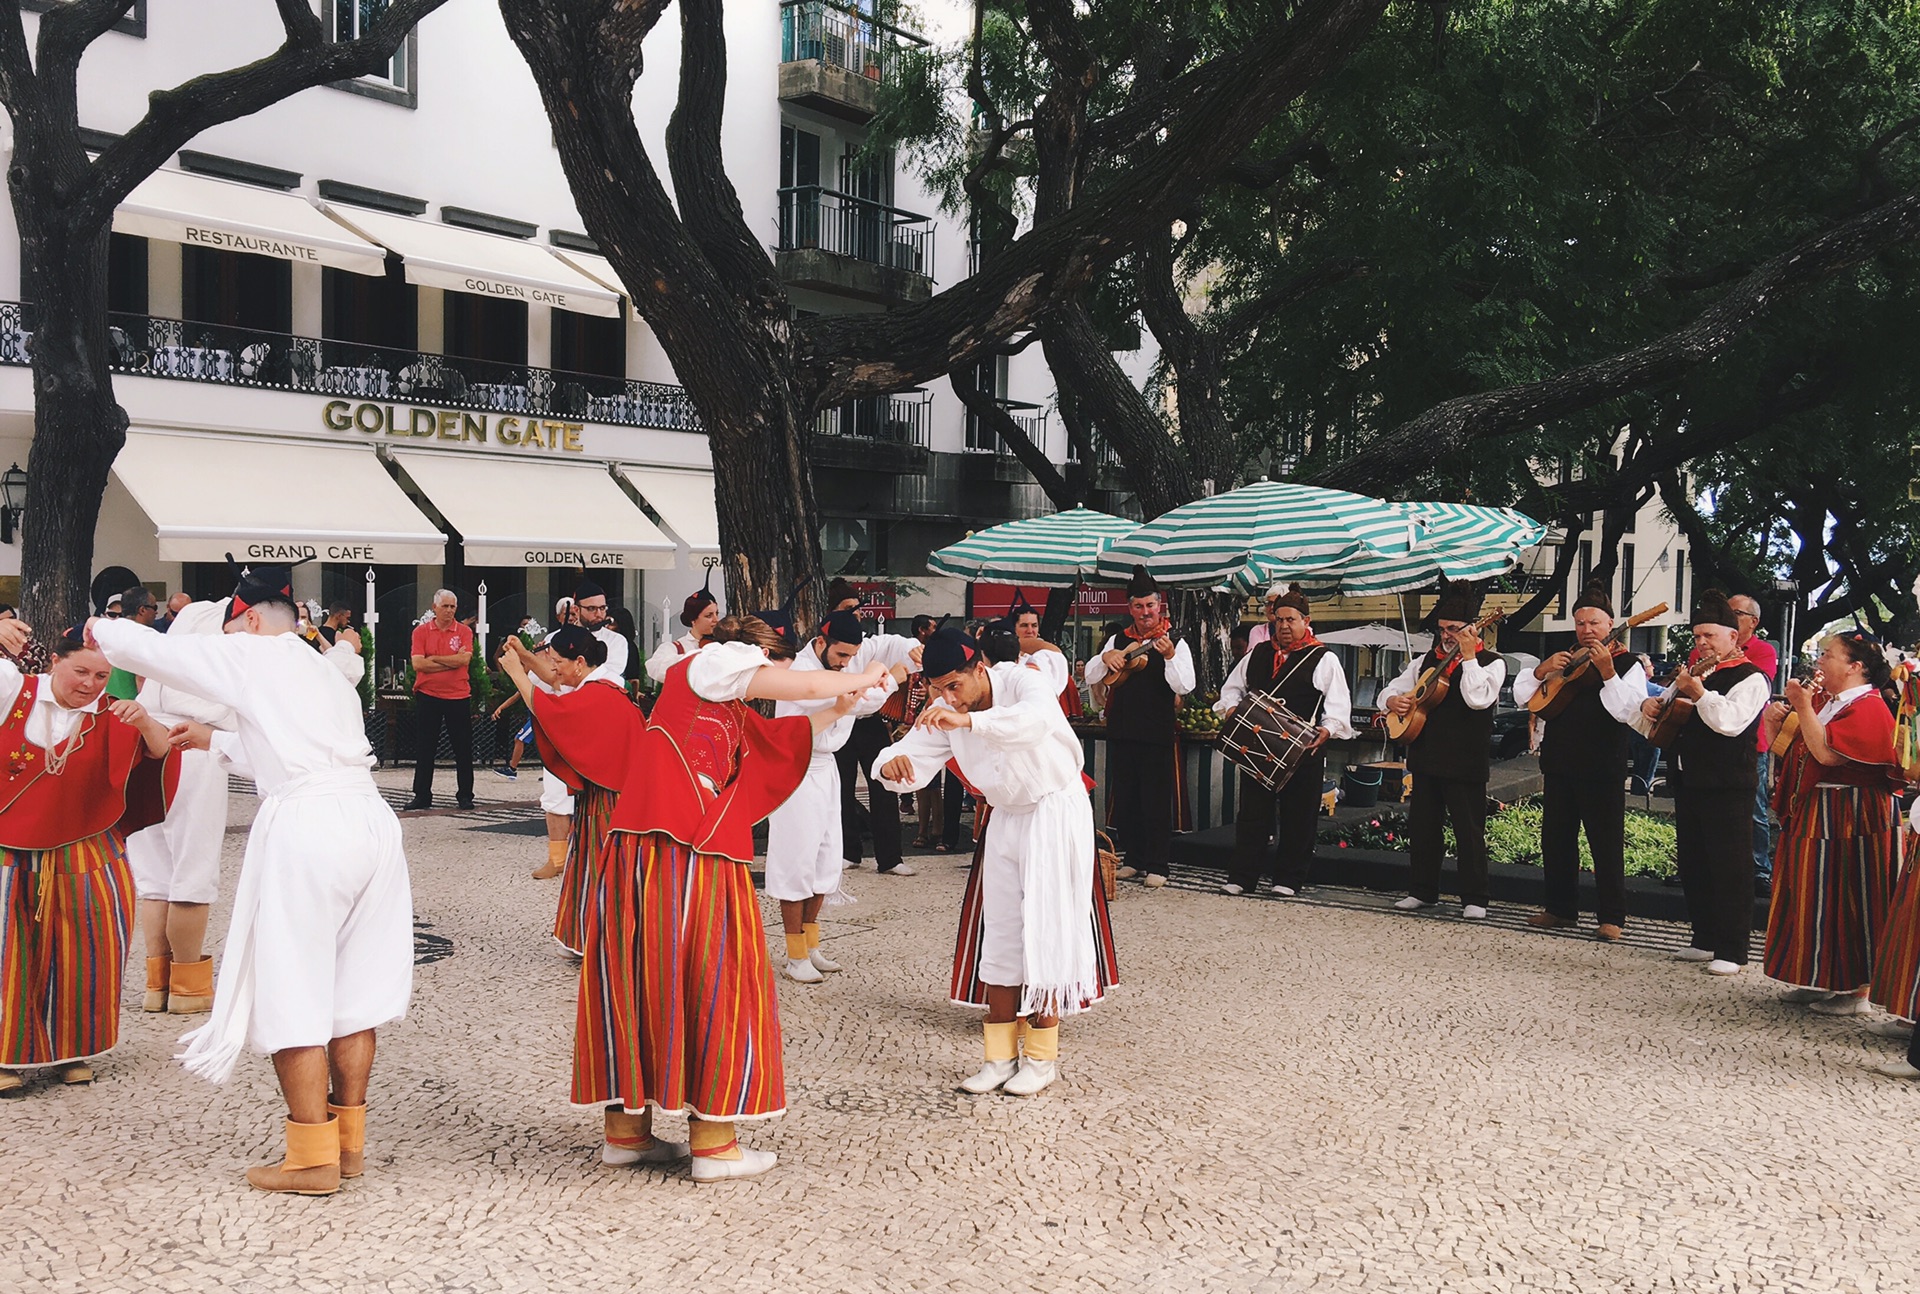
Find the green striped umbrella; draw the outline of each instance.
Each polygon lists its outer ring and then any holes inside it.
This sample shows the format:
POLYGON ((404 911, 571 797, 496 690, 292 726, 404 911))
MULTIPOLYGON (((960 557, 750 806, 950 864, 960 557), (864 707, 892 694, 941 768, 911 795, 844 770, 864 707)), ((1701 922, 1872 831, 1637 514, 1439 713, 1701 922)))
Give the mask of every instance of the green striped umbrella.
POLYGON ((979 531, 930 555, 928 565, 933 573, 971 580, 984 580, 1047 587, 1072 587, 1094 570, 1102 549, 1112 541, 1137 529, 1138 523, 1080 506, 1064 512, 1014 521, 979 531))
POLYGON ((1543 538, 1546 527, 1514 509, 1450 503, 1412 502, 1391 504, 1419 527, 1420 541, 1411 552, 1396 555, 1365 553, 1299 581, 1311 590, 1357 596, 1391 594, 1430 587, 1442 579, 1485 580, 1507 573, 1543 538))
POLYGON ((1099 575, 1124 581, 1135 564, 1143 564, 1158 582, 1181 587, 1220 587, 1243 594, 1263 589, 1279 579, 1303 580, 1332 571, 1359 557, 1400 557, 1415 549, 1420 526, 1409 514, 1381 501, 1352 493, 1289 483, 1262 481, 1176 508, 1110 544, 1099 557, 1099 575))

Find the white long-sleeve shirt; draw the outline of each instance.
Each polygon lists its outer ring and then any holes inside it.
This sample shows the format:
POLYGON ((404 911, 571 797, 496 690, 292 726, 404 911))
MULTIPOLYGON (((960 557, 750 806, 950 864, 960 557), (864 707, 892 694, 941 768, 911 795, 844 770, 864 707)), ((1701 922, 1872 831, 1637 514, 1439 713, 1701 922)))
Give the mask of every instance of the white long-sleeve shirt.
MULTIPOLYGON (((918 789, 929 784, 951 758, 956 759, 965 778, 994 808, 1021 809, 1065 788, 1080 789, 1084 753, 1058 702, 1058 690, 1046 673, 1011 662, 988 670, 993 705, 970 713, 971 727, 947 731, 919 725, 879 754, 872 767, 873 774, 898 755, 912 759, 913 779, 899 782, 882 780, 884 786, 899 793, 918 789)), ((928 708, 945 708, 946 702, 936 699, 928 708)))
MULTIPOLYGON (((99 712, 105 703, 113 699, 102 691, 89 705, 71 709, 59 703, 54 697, 50 677, 44 676, 37 690, 33 711, 27 716, 24 735, 28 741, 44 750, 68 739, 80 724, 84 715, 99 712)), ((0 711, 12 705, 24 688, 25 677, 12 661, 0 657, 0 711)))
POLYGON ((101 620, 94 624, 95 637, 111 664, 233 710, 237 732, 225 744, 266 795, 307 774, 340 769, 370 769, 375 761, 366 737, 359 695, 338 669, 292 632, 269 636, 240 633, 220 635, 166 635, 124 620, 101 620))
MULTIPOLYGON (((812 749, 815 760, 829 757, 843 747, 850 736, 854 720, 877 711, 898 687, 890 674, 877 686, 861 693, 852 711, 837 718, 834 723, 814 734, 812 749)), ((775 705, 775 717, 807 716, 836 704, 839 698, 814 698, 801 700, 778 700, 775 705)), ((827 669, 813 643, 809 642, 799 652, 790 668, 796 672, 818 672, 827 669)), ((867 667, 857 654, 845 668, 856 673, 867 667)))
MULTIPOLYGON (((1330 650, 1324 652, 1314 668, 1311 682, 1324 698, 1315 724, 1335 739, 1353 739, 1357 734, 1351 723, 1351 697, 1340 659, 1330 650)), ((1248 667, 1252 654, 1251 650, 1234 666, 1222 688, 1220 697, 1213 707, 1214 711, 1223 715, 1240 705, 1246 696, 1248 667)))
POLYGON ((663 639, 646 661, 644 668, 648 676, 657 684, 663 684, 670 669, 681 660, 698 652, 701 646, 700 641, 690 632, 676 639, 663 639))
MULTIPOLYGON (((1170 690, 1176 695, 1184 695, 1193 691, 1196 685, 1196 672, 1191 652, 1186 642, 1176 639, 1174 655, 1165 661, 1165 677, 1170 690)), ((1086 662, 1085 677, 1089 685, 1098 684, 1110 674, 1103 658, 1103 652, 1135 646, 1133 640, 1124 640, 1122 635, 1108 637, 1101 649, 1101 654, 1096 654, 1086 662)))
MULTIPOLYGON (((1506 667, 1504 660, 1496 660, 1486 666, 1463 655, 1454 677, 1454 685, 1469 709, 1484 710, 1493 706, 1505 681, 1506 667)), ((1415 693, 1426 658, 1422 656, 1416 658, 1380 692, 1378 699, 1381 705, 1394 696, 1415 693)))
POLYGON ((587 681, 603 680, 625 689, 625 670, 627 665, 629 649, 626 639, 612 628, 611 624, 604 624, 590 632, 607 648, 607 659, 590 673, 587 681))
MULTIPOLYGON (((1767 677, 1758 671, 1735 684, 1725 693, 1706 691, 1696 700, 1694 715, 1712 731, 1723 736, 1738 736, 1748 729, 1765 708, 1771 697, 1771 686, 1767 677)), ((1631 722, 1634 729, 1644 735, 1651 735, 1653 723, 1637 705, 1631 722)))
MULTIPOLYGON (((1604 682, 1600 689, 1600 700, 1607 714, 1616 721, 1630 726, 1647 694, 1645 672, 1636 660, 1625 670, 1604 682)), ((1541 666, 1519 672, 1514 678, 1513 693, 1516 705, 1526 706, 1543 684, 1538 672, 1541 666)))

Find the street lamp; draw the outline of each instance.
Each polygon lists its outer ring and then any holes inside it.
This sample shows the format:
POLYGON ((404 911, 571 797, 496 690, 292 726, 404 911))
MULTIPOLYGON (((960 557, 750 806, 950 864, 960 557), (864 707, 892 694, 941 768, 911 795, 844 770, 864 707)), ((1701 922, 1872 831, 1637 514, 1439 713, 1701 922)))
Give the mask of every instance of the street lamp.
POLYGON ((1796 580, 1789 578, 1778 578, 1773 581, 1775 591, 1780 595, 1782 606, 1782 667, 1780 677, 1775 683, 1783 682, 1796 654, 1794 638, 1799 586, 1796 580))
POLYGON ((9 543, 14 542, 14 527, 24 516, 27 498, 28 475, 15 462, 6 472, 0 475, 0 542, 9 543))

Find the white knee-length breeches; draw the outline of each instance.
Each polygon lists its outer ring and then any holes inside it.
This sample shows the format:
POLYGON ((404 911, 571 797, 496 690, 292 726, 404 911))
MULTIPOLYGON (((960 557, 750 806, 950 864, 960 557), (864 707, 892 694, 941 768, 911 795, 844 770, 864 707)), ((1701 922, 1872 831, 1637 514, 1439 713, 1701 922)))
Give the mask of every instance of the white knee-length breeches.
POLYGON ((228 774, 208 751, 188 750, 181 753, 179 783, 165 821, 132 834, 127 840, 129 864, 139 899, 210 905, 218 896, 221 851, 227 823, 228 774))
POLYGON ((769 817, 765 893, 778 901, 797 901, 838 892, 844 866, 839 771, 833 754, 815 753, 799 789, 769 817))

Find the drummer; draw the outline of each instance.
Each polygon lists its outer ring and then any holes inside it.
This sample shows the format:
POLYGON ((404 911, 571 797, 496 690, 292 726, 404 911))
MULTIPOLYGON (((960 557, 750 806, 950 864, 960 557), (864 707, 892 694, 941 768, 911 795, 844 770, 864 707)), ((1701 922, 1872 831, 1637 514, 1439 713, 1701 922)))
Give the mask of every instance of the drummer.
MULTIPOLYGON (((1312 745, 1278 792, 1270 791, 1242 767, 1233 861, 1223 893, 1236 896, 1256 890, 1270 868, 1272 894, 1290 898, 1309 885, 1326 768, 1325 745, 1330 738, 1353 739, 1350 694, 1340 659, 1313 635, 1309 599, 1297 584, 1284 590, 1277 583, 1269 591, 1265 606, 1269 635, 1243 656, 1228 677, 1214 710, 1230 719, 1251 694, 1282 702, 1290 712, 1312 727, 1312 745), (1278 849, 1269 854, 1268 840, 1275 839, 1278 849)), ((1276 751, 1282 737, 1275 731, 1276 751)))

